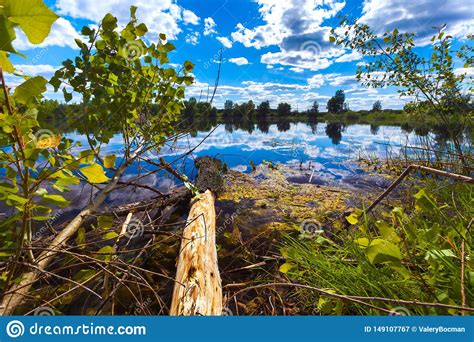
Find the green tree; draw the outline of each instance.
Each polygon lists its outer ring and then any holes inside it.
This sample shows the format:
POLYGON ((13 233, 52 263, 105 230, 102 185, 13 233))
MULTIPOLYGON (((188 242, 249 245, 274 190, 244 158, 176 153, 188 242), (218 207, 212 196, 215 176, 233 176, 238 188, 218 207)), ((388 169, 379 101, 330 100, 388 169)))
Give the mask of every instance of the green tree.
POLYGON ((327 108, 328 112, 333 113, 340 113, 344 111, 345 95, 344 91, 342 90, 337 90, 335 94, 332 98, 328 100, 327 104, 327 108))
POLYGON ((372 111, 377 112, 382 110, 382 104, 380 100, 378 100, 373 103, 372 111))
MULTIPOLYGON (((338 34, 333 28, 330 40, 343 47, 352 49, 366 56, 370 56, 370 61, 363 66, 359 66, 357 72, 357 79, 365 85, 374 88, 393 86, 397 88, 400 95, 418 99, 414 102, 414 108, 426 101, 439 118, 452 139, 456 153, 465 167, 464 171, 469 173, 461 142, 461 137, 467 124, 472 121, 473 113, 472 107, 458 106, 464 91, 473 91, 472 77, 467 78, 467 72, 458 73, 455 69, 455 60, 457 59, 464 63, 464 68, 473 67, 473 58, 474 46, 468 42, 460 46, 456 51, 453 47, 452 36, 446 35, 441 28, 438 33, 432 37, 431 52, 429 58, 417 51, 413 33, 400 33, 397 28, 391 32, 387 32, 380 36, 374 33, 368 25, 359 23, 344 17, 341 23, 345 30, 345 34, 338 34), (457 122, 453 130, 452 121, 457 122)), ((474 37, 471 33, 466 39, 472 42, 474 37)), ((426 106, 421 104, 420 111, 426 110, 426 106)))
POLYGON ((277 108, 277 112, 280 117, 286 117, 290 115, 291 113, 291 105, 287 103, 280 103, 277 108))
POLYGON ((268 100, 260 103, 257 108, 257 117, 260 118, 266 118, 270 113, 270 104, 268 100))
POLYGON ((319 105, 318 101, 314 101, 309 111, 309 114, 314 117, 315 116, 318 114, 319 114, 319 105))
POLYGON ((226 118, 227 117, 231 116, 234 109, 234 105, 233 101, 229 100, 226 100, 224 106, 223 114, 226 118))
MULTIPOLYGON (((131 6, 131 21, 119 31, 117 19, 110 14, 106 15, 98 28, 83 27, 82 34, 87 37, 87 41, 75 40, 81 52, 74 60, 66 60, 50 81, 57 92, 60 88, 67 103, 72 99, 72 91, 82 96, 81 111, 81 131, 87 138, 89 149, 81 152, 77 158, 62 152, 72 147, 73 142, 64 138, 59 142, 55 136, 50 136, 46 139, 25 139, 37 124, 35 111, 29 109, 21 112, 8 105, 9 96, 2 78, 4 95, 0 100, 6 105, 8 113, 2 112, 2 128, 8 138, 22 169, 17 171, 7 169, 12 163, 11 156, 2 151, 0 158, 11 180, 10 189, 17 193, 17 178, 21 180, 23 195, 14 197, 8 189, 6 203, 16 207, 23 215, 22 237, 31 229, 31 215, 52 209, 44 204, 64 206, 68 204, 61 195, 49 194, 46 188, 39 188, 40 178, 49 180, 56 190, 65 191, 68 185, 84 182, 100 189, 85 208, 56 235, 51 243, 51 250, 46 250, 38 256, 36 265, 40 269, 46 269, 55 255, 55 250, 76 233, 85 219, 101 205, 115 188, 130 165, 142 158, 145 153, 153 150, 158 151, 166 141, 174 139, 174 124, 180 115, 185 87, 193 82, 191 74, 193 67, 191 62, 184 62, 183 74, 177 74, 174 69, 164 67, 168 61, 168 53, 175 48, 162 33, 157 43, 147 44, 142 38, 148 30, 145 24, 138 24, 135 15, 136 7, 131 6), (106 144, 117 131, 121 134, 124 148, 118 157, 114 154, 104 156, 100 154, 102 145, 106 144), (38 170, 36 161, 40 154, 44 159, 47 167, 38 170), (37 205, 31 197, 40 197, 37 205), (157 115, 152 112, 153 105, 156 109, 157 115)), ((38 276, 37 271, 29 271, 14 283, 0 305, 0 314, 10 314, 23 300, 38 276)), ((34 104, 38 95, 46 90, 46 80, 34 77, 16 88, 12 98, 25 109, 34 104)), ((15 215, 2 224, 10 224, 19 218, 15 215)))

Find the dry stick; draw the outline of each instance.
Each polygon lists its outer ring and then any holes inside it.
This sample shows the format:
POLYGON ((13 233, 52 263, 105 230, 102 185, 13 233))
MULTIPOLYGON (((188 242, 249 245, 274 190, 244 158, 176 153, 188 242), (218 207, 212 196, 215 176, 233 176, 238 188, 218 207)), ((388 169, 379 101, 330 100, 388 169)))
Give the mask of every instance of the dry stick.
POLYGON ((451 178, 456 180, 466 182, 469 184, 474 184, 474 179, 468 176, 461 175, 440 170, 420 165, 412 164, 406 168, 398 178, 366 209, 367 214, 378 204, 407 176, 414 170, 424 171, 430 173, 440 176, 445 177, 451 178))
POLYGON ((370 307, 385 312, 392 314, 396 314, 392 311, 378 307, 363 301, 379 301, 399 304, 414 305, 439 308, 460 310, 461 311, 465 311, 474 312, 474 308, 438 303, 421 302, 414 300, 403 300, 379 297, 369 297, 337 294, 318 288, 307 285, 291 283, 271 283, 269 284, 262 284, 248 287, 240 290, 233 294, 228 300, 229 300, 241 293, 249 290, 275 286, 300 288, 315 291, 325 295, 347 301, 353 302, 370 307))
POLYGON ((269 287, 275 286, 288 287, 294 287, 311 290, 315 291, 327 296, 337 298, 346 301, 352 302, 369 307, 373 309, 381 311, 386 313, 393 314, 393 311, 383 308, 378 307, 369 303, 364 302, 364 301, 347 296, 335 293, 330 292, 325 290, 313 287, 307 285, 290 283, 271 283, 269 284, 262 284, 248 287, 240 290, 233 294, 228 300, 229 301, 236 296, 241 293, 246 291, 251 290, 269 287))
MULTIPOLYGON (((77 232, 84 220, 96 210, 104 202, 110 191, 112 191, 127 168, 129 163, 124 163, 116 172, 112 180, 108 183, 106 187, 99 192, 92 203, 91 203, 83 210, 56 236, 50 245, 50 250, 41 253, 38 259, 37 268, 40 271, 34 270, 22 275, 20 282, 11 287, 13 293, 4 296, 0 305, 0 315, 6 316, 11 315, 18 306, 22 304, 25 296, 36 281, 41 271, 46 269, 53 257, 58 253, 60 248, 77 232)), ((138 154, 142 147, 140 146, 130 160, 134 160, 135 156, 138 154)))

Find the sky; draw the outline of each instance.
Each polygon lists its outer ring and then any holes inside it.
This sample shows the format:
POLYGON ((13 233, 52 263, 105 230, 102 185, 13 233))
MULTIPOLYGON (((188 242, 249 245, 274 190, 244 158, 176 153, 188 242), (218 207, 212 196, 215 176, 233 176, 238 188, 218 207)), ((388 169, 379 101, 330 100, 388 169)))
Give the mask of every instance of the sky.
MULTIPOLYGON (((195 83, 187 89, 186 96, 206 100, 214 85, 218 69, 219 50, 223 49, 223 60, 220 81, 214 103, 220 109, 227 99, 237 102, 252 100, 256 103, 269 100, 273 108, 280 102, 289 102, 293 109, 306 110, 315 101, 320 102, 320 109, 325 110, 326 101, 339 89, 343 89, 351 109, 370 109, 376 100, 380 100, 384 108, 400 109, 410 99, 400 98, 394 88, 370 89, 357 83, 355 76, 357 66, 364 63, 363 57, 356 52, 339 47, 329 42, 330 29, 339 27, 339 15, 347 15, 369 25, 377 34, 396 28, 401 32, 415 32, 419 53, 429 56, 431 36, 437 31, 434 27, 446 24, 446 32, 453 36, 455 47, 465 42, 466 34, 474 32, 474 4, 471 0, 220 0, 45 0, 46 4, 61 17, 53 24, 50 36, 40 45, 31 45, 20 31, 13 45, 28 57, 13 56, 12 60, 18 69, 29 75, 42 75, 48 78, 61 66, 61 62, 78 54, 74 38, 81 38, 80 31, 84 25, 97 25, 106 13, 111 13, 119 19, 119 24, 125 24, 129 18, 130 5, 138 6, 137 18, 148 26, 147 40, 157 41, 159 33, 164 33, 177 49, 170 54, 170 65, 177 68, 188 59, 195 64, 195 83)), ((62 99, 60 94, 54 94, 50 86, 46 94, 48 98, 62 99)), ((465 70, 472 76, 473 69, 465 70)), ((459 72, 463 66, 458 62, 459 72)), ((10 82, 19 82, 11 77, 10 82)))

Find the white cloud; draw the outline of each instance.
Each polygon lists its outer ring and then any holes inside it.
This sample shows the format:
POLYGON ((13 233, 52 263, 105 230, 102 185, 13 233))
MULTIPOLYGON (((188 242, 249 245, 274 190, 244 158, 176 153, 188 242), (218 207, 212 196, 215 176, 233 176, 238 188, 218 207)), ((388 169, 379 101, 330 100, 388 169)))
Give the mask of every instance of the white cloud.
POLYGON ((474 76, 474 67, 470 67, 466 68, 456 68, 454 71, 455 74, 458 75, 464 74, 468 77, 470 77, 474 76))
POLYGON ((289 69, 292 71, 298 73, 303 73, 304 71, 304 69, 302 68, 297 67, 293 67, 289 69))
POLYGON ((337 63, 350 62, 362 59, 363 55, 356 51, 351 51, 353 52, 347 53, 345 54, 337 58, 333 61, 337 63))
POLYGON ((193 12, 189 10, 185 9, 184 8, 182 13, 183 19, 183 21, 188 24, 196 25, 199 24, 200 18, 193 12))
POLYGON ((248 65, 249 63, 249 61, 244 57, 240 57, 236 58, 229 58, 229 62, 236 64, 240 66, 241 65, 248 65))
POLYGON ((217 37, 216 39, 226 48, 232 48, 232 44, 233 45, 231 41, 226 37, 217 37))
POLYGON ((190 44, 193 45, 197 45, 199 42, 200 33, 198 32, 194 32, 189 34, 185 37, 185 41, 190 44))
POLYGON ((345 6, 345 2, 334 0, 290 0, 286 1, 276 0, 255 0, 260 6, 259 11, 264 24, 252 28, 246 27, 240 23, 236 25, 236 31, 231 34, 233 41, 242 43, 246 47, 253 47, 257 49, 270 46, 278 46, 281 51, 264 53, 261 57, 261 62, 265 64, 289 66, 294 71, 299 72, 305 68, 314 71, 327 68, 333 63, 333 59, 339 57, 344 54, 344 50, 329 42, 330 27, 322 25, 325 20, 334 16, 345 6))
POLYGON ((360 21, 369 25, 375 32, 380 33, 392 30, 396 28, 401 32, 412 32, 416 34, 418 44, 429 44, 431 36, 438 32, 435 28, 447 24, 446 33, 459 38, 465 37, 467 33, 472 33, 474 29, 473 8, 472 0, 425 0, 421 1, 405 0, 394 0, 390 1, 382 0, 365 0, 363 6, 363 14, 360 21))
POLYGON ((134 5, 138 7, 136 15, 138 19, 146 24, 149 30, 150 39, 156 39, 159 33, 165 33, 169 39, 175 39, 182 30, 179 25, 180 23, 189 24, 197 24, 200 20, 194 13, 177 5, 175 1, 171 0, 118 0, 108 1, 86 0, 56 0, 56 6, 58 9, 58 14, 78 18, 86 19, 97 23, 101 21, 105 14, 111 13, 118 18, 120 25, 124 25, 129 21, 130 15, 130 6, 134 5))
POLYGON ((324 78, 326 76, 321 74, 316 74, 307 80, 308 84, 313 88, 318 88, 325 84, 324 78))
POLYGON ((45 64, 34 65, 30 64, 22 64, 18 65, 15 65, 16 70, 21 72, 25 75, 32 76, 37 76, 39 75, 48 78, 52 77, 56 70, 60 69, 62 67, 60 66, 56 66, 45 64))
POLYGON ((257 26, 252 29, 246 27, 240 23, 236 26, 236 30, 232 35, 233 40, 241 43, 247 47, 254 47, 258 49, 264 47, 274 45, 279 45, 283 39, 292 35, 311 32, 321 27, 323 21, 333 16, 344 7, 345 2, 338 2, 334 0, 289 0, 285 1, 277 0, 255 0, 260 6, 259 10, 261 17, 265 24, 257 26))
POLYGON ((81 37, 76 31, 69 21, 63 18, 58 18, 53 24, 50 33, 43 43, 36 45, 29 42, 26 36, 22 31, 18 30, 16 31, 17 35, 17 39, 13 43, 15 47, 19 50, 26 50, 40 47, 41 48, 52 46, 69 47, 74 49, 78 49, 74 39, 81 37))
POLYGON ((209 17, 204 19, 204 36, 205 36, 217 33, 216 29, 215 31, 216 24, 213 18, 209 17))

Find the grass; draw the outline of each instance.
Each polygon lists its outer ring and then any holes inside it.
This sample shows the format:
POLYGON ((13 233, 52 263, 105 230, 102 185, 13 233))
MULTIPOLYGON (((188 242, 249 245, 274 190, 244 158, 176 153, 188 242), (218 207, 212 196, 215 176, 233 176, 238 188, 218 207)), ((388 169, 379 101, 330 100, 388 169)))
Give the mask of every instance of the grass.
MULTIPOLYGON (((470 185, 430 179, 425 179, 419 192, 413 198, 413 189, 406 190, 411 194, 404 201, 406 205, 391 212, 378 212, 375 217, 364 218, 361 214, 359 223, 349 229, 339 231, 333 239, 321 236, 314 239, 302 239, 288 234, 281 251, 286 260, 285 265, 282 269, 291 279, 306 285, 333 291, 339 294, 356 296, 411 300, 449 305, 474 307, 474 263, 469 258, 473 246, 472 227, 468 228, 470 221, 474 215, 474 188, 470 185), (461 261, 464 256, 465 262, 464 281, 461 287, 461 261), (387 244, 371 245, 376 241, 384 240, 387 244), (373 259, 375 252, 380 253, 373 259)), ((312 314, 363 314, 367 315, 380 314, 378 311, 361 305, 328 298, 307 290, 298 290, 299 299, 306 312, 312 314)), ((410 305, 402 310, 418 315, 445 314, 461 314, 460 310, 410 305)), ((391 310, 399 310, 398 305, 374 300, 372 304, 391 310)))

